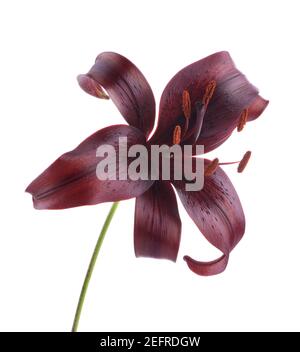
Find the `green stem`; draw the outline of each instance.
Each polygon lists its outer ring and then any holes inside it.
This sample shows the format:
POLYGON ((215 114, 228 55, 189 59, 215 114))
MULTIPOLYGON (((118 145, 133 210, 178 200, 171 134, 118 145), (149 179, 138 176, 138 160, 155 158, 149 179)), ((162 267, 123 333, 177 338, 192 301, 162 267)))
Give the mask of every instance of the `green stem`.
POLYGON ((88 287, 98 255, 102 245, 105 236, 112 219, 118 206, 119 202, 112 203, 112 205, 101 231, 98 239, 92 256, 89 265, 83 284, 80 295, 74 319, 72 329, 72 333, 77 331, 81 313, 85 298, 88 287))

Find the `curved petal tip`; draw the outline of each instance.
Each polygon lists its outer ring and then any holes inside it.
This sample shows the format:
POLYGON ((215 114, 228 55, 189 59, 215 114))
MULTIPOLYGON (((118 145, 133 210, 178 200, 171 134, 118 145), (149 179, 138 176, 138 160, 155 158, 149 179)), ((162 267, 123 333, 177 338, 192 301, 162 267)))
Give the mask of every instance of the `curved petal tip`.
POLYGON ((197 261, 192 258, 188 256, 184 256, 183 258, 186 262, 190 270, 194 272, 195 274, 203 276, 208 276, 217 275, 221 273, 226 269, 228 262, 228 256, 224 255, 219 258, 213 261, 207 262, 203 262, 197 261))
POLYGON ((85 74, 81 74, 77 76, 77 80, 79 84, 80 87, 87 93, 95 97, 102 99, 109 99, 109 97, 100 84, 87 75, 85 74))
POLYGON ((267 100, 258 95, 251 104, 249 108, 249 115, 248 120, 250 121, 254 120, 260 116, 269 104, 269 100, 267 100))

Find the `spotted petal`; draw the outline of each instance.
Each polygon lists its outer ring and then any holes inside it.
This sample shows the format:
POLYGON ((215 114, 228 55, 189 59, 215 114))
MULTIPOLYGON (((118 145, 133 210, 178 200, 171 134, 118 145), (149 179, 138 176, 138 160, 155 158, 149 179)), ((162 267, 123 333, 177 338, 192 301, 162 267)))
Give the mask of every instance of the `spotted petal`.
POLYGON ((235 66, 228 52, 223 51, 214 54, 192 64, 179 71, 170 81, 163 92, 160 103, 158 125, 152 140, 156 142, 171 144, 172 140, 173 132, 176 125, 184 125, 185 118, 183 111, 183 91, 189 92, 191 107, 190 128, 192 128, 196 122, 196 107, 203 99, 205 95, 205 91, 210 82, 216 82, 216 87, 207 108, 199 136, 196 142, 198 144, 203 144, 206 152, 210 151, 225 141, 236 127, 243 110, 251 107, 250 120, 253 116, 258 117, 267 105, 267 101, 258 99, 258 91, 235 66))
MULTIPOLYGON (((230 253, 243 236, 245 229, 245 219, 241 204, 237 194, 231 182, 228 177, 222 169, 218 167, 214 174, 205 178, 205 183, 204 188, 200 191, 186 191, 184 181, 176 181, 175 186, 181 200, 187 212, 202 233, 210 243, 222 252, 221 258, 208 262, 198 261, 188 256, 184 257, 190 269, 197 274, 202 275, 213 275, 218 274, 225 270, 227 265, 230 253)), ((205 160, 205 166, 209 161, 205 160)))

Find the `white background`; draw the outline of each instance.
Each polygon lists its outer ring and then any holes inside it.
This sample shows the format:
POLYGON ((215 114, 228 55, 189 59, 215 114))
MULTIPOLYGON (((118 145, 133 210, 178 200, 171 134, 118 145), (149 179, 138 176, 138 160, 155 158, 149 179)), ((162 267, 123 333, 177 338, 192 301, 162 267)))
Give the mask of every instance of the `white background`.
POLYGON ((69 331, 86 268, 100 229, 110 205, 106 204, 61 211, 37 211, 33 209, 30 196, 24 193, 25 187, 59 155, 75 147, 79 142, 98 129, 113 123, 124 123, 113 102, 97 100, 81 91, 75 80, 77 73, 84 73, 91 67, 97 54, 103 51, 116 51, 130 58, 147 77, 158 101, 165 84, 179 69, 218 50, 228 50, 238 66, 260 90, 262 96, 270 100, 270 104, 261 118, 247 125, 242 134, 235 133, 230 140, 209 156, 228 161, 239 159, 247 149, 252 150, 253 156, 244 174, 237 174, 235 166, 226 168, 241 198, 247 218, 246 235, 232 253, 227 270, 223 274, 213 277, 199 277, 188 270, 181 256, 188 254, 198 259, 213 259, 219 254, 207 243, 180 206, 183 224, 182 243, 177 263, 147 259, 135 259, 133 248, 133 224, 134 200, 122 202, 107 236, 89 288, 79 329, 83 331, 262 331, 299 330, 300 296, 299 165, 299 77, 299 1, 130 1, 16 1, 0 1, 0 116, 1 120, 0 269, 0 331, 69 331))

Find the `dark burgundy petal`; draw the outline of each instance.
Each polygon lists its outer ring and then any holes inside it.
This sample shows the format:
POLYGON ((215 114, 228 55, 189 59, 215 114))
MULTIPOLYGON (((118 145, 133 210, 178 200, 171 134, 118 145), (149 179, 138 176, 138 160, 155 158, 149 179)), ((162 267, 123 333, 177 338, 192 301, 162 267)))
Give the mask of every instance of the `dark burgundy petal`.
POLYGON ((258 92, 256 88, 248 82, 246 78, 241 72, 237 70, 228 52, 218 52, 186 67, 175 75, 167 85, 162 95, 159 110, 159 118, 156 131, 152 139, 153 143, 159 142, 168 144, 172 143, 172 134, 176 125, 184 123, 184 117, 182 105, 182 99, 183 91, 189 91, 192 110, 190 123, 192 129, 196 119, 196 107, 202 100, 209 82, 216 81, 216 87, 206 111, 197 144, 203 144, 206 152, 214 149, 216 145, 223 143, 230 135, 237 125, 240 116, 243 110, 250 107, 256 100, 258 96, 258 92))
MULTIPOLYGON (((202 144, 206 146, 205 151, 206 153, 214 149, 215 149, 226 141, 230 136, 232 132, 235 128, 237 126, 233 125, 231 129, 225 130, 224 130, 223 134, 221 131, 218 135, 218 136, 217 140, 214 135, 207 137, 202 136, 202 137, 198 139, 197 144, 202 144)), ((248 109, 248 117, 247 121, 251 121, 254 120, 259 117, 268 105, 269 101, 264 99, 258 95, 252 102, 248 109)))
POLYGON ((153 129, 155 118, 155 100, 151 89, 145 77, 135 65, 126 58, 116 53, 110 52, 104 52, 97 57, 94 65, 86 75, 79 75, 78 80, 79 84, 83 90, 92 95, 101 98, 108 98, 103 89, 104 88, 113 101, 127 122, 131 125, 142 130, 147 137, 153 129))
MULTIPOLYGON (((186 191, 184 182, 180 181, 176 181, 175 186, 181 200, 188 213, 199 229, 209 242, 223 253, 221 257, 214 261, 208 262, 203 262, 197 261, 187 256, 184 258, 191 270, 200 275, 212 275, 217 274, 225 270, 228 260, 231 251, 243 236, 245 229, 245 218, 239 198, 230 180, 222 169, 218 167, 214 174, 205 178, 204 188, 200 191, 186 191)), ((205 159, 205 166, 209 161, 205 159)))
MULTIPOLYGON (((145 136, 137 129, 133 127, 125 125, 115 125, 100 130, 89 137, 76 148, 74 150, 64 154, 51 165, 27 187, 26 191, 32 194, 33 198, 34 207, 38 209, 60 209, 100 203, 127 199, 138 196, 145 192, 151 185, 154 181, 108 180, 101 180, 97 178, 96 171, 97 164, 105 157, 97 157, 96 152, 97 148, 102 145, 112 145, 116 151, 117 159, 118 162, 118 145, 119 137, 128 137, 128 146, 135 144, 145 144, 145 136)), ((117 170, 120 165, 117 164, 117 170)))
POLYGON ((147 192, 136 198, 134 235, 134 239, 135 253, 137 257, 148 257, 169 259, 176 262, 180 242, 181 230, 181 222, 178 211, 176 197, 170 182, 156 181, 153 185, 147 192))

